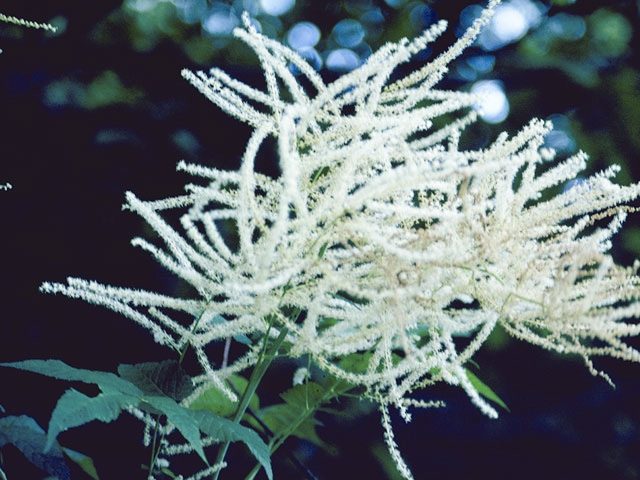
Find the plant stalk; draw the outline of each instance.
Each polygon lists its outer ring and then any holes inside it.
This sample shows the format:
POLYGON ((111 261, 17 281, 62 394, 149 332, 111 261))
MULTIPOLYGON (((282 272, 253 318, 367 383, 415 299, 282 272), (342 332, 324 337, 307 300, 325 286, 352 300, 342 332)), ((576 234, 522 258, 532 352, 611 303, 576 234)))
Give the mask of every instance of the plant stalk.
MULTIPOLYGON (((265 336, 265 342, 262 354, 252 373, 247 386, 242 396, 233 419, 234 423, 240 423, 259 384, 271 363, 275 357, 279 348, 284 340, 288 332, 287 328, 283 327, 277 339, 267 349, 268 337, 268 330, 265 336)), ((230 444, 227 440, 220 449, 216 461, 216 465, 223 462, 230 444)), ((221 470, 215 472, 213 479, 217 480, 221 470)))

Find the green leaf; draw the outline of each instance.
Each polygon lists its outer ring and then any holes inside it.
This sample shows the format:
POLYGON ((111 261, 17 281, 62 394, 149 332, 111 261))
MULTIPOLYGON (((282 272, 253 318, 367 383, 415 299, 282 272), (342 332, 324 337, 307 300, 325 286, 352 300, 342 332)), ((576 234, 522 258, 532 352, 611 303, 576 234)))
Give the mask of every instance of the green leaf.
POLYGON ((328 246, 328 242, 325 242, 320 248, 319 252, 318 253, 318 259, 322 259, 326 250, 328 246))
POLYGON ((479 364, 471 358, 466 361, 477 369, 480 369, 479 364))
POLYGON ((232 421, 221 417, 207 410, 198 410, 190 412, 202 431, 206 434, 223 442, 241 441, 245 444, 257 460, 263 467, 269 480, 273 480, 273 475, 271 466, 269 449, 256 432, 232 421))
POLYGON ((95 397, 89 397, 73 389, 69 389, 59 399, 52 413, 47 436, 46 450, 52 447, 58 434, 70 428, 76 427, 92 421, 97 420, 108 423, 116 419, 125 408, 132 406, 137 406, 140 400, 136 397, 116 392, 103 393, 95 397))
POLYGON ((177 477, 172 471, 167 468, 164 467, 160 469, 163 473, 173 479, 176 479, 177 477))
POLYGON ((311 409, 315 409, 317 405, 323 401, 325 393, 324 389, 321 386, 314 382, 308 382, 298 385, 282 393, 280 396, 286 403, 294 409, 300 411, 305 411, 311 409))
MULTIPOLYGON (((366 352, 358 353, 352 353, 345 356, 338 362, 339 367, 348 372, 359 374, 366 373, 369 367, 373 353, 369 351, 366 352)), ((393 365, 397 365, 402 361, 402 357, 396 353, 392 353, 391 358, 393 365)), ((378 372, 382 371, 382 366, 378 364, 378 372)))
POLYGON ((34 465, 40 468, 49 474, 57 476, 61 480, 70 480, 70 472, 64 459, 62 451, 57 444, 46 453, 44 453, 47 439, 45 431, 41 428, 33 418, 25 415, 20 416, 8 416, 0 419, 0 448, 8 444, 12 444, 34 465))
POLYGON ((56 360, 29 360, 27 361, 1 365, 35 372, 61 379, 98 384, 104 393, 95 397, 89 397, 75 390, 69 390, 60 398, 53 412, 49 427, 47 448, 51 447, 57 435, 64 430, 95 420, 106 422, 114 421, 124 409, 130 406, 138 406, 141 400, 166 415, 169 421, 174 424, 205 462, 206 460, 201 442, 197 424, 190 420, 187 414, 188 410, 180 406, 172 399, 164 395, 160 388, 152 382, 155 369, 144 366, 140 368, 128 366, 123 369, 125 373, 141 382, 144 388, 158 394, 146 396, 144 392, 128 380, 107 372, 99 372, 74 368, 56 360))
MULTIPOLYGON (((284 433, 293 423, 297 421, 301 412, 296 412, 288 405, 284 403, 270 406, 262 410, 260 415, 263 422, 277 435, 284 433)), ((335 448, 323 441, 318 435, 316 431, 316 426, 323 425, 312 415, 310 415, 300 423, 300 425, 290 434, 298 438, 306 440, 322 448, 327 452, 333 455, 336 454, 335 448)))
POLYGON ((96 469, 93 460, 89 457, 81 453, 71 449, 65 447, 61 447, 64 454, 71 460, 75 463, 88 475, 95 480, 100 480, 96 469))
MULTIPOLYGON (((206 390, 193 401, 189 408, 196 410, 208 410, 223 417, 229 417, 233 416, 238 406, 237 402, 232 402, 225 394, 215 387, 212 387, 206 390)), ((231 383, 241 397, 248 385, 248 380, 238 375, 233 375, 230 379, 231 383)), ((255 413, 259 410, 259 399, 256 393, 251 398, 249 406, 255 413)))
POLYGON ((400 473, 395 462, 391 456, 387 447, 384 443, 378 442, 371 447, 371 451, 374 457, 379 463, 383 470, 386 478, 389 480, 404 480, 404 477, 400 473))
POLYGON ((191 394, 193 390, 193 385, 191 379, 182 368, 177 360, 168 360, 161 362, 150 362, 131 365, 125 364, 119 365, 118 370, 120 377, 134 384, 147 395, 165 395, 179 402, 191 394))
POLYGON ((510 412, 510 410, 503 400, 499 398, 497 394, 488 386, 477 377, 477 376, 467 369, 465 369, 469 381, 479 394, 488 399, 494 402, 499 405, 507 411, 510 412))
POLYGON ((191 445, 198 455, 208 464, 201 441, 198 422, 191 414, 195 412, 181 406, 172 399, 165 396, 149 396, 142 399, 147 403, 161 412, 167 417, 168 421, 174 425, 191 445))
POLYGON ((353 373, 364 373, 367 371, 372 354, 371 352, 365 352, 363 353, 352 353, 345 356, 339 361, 339 366, 346 371, 353 373))
POLYGON ((310 382, 298 385, 284 392, 280 396, 286 403, 271 406, 261 410, 261 418, 268 427, 277 434, 284 434, 295 424, 299 422, 298 426, 291 434, 299 438, 307 440, 321 447, 330 453, 335 453, 333 448, 321 440, 316 431, 316 427, 321 424, 313 415, 327 399, 327 391, 317 383, 310 382))
POLYGON ((73 381, 96 384, 105 392, 110 391, 136 396, 142 396, 142 391, 128 381, 119 377, 113 373, 79 369, 70 366, 58 360, 25 360, 25 361, 9 363, 0 363, 1 366, 24 370, 59 379, 73 381))

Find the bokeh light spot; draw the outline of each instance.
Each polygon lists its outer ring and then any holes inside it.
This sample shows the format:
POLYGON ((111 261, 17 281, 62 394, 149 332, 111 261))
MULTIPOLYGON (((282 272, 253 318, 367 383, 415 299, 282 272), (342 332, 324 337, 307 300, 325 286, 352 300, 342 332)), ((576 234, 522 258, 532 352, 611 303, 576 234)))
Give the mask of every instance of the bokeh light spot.
MULTIPOLYGON (((321 69, 323 64, 322 59, 320 55, 314 48, 310 47, 303 47, 296 52, 309 63, 311 67, 317 70, 321 69)), ((301 72, 293 63, 290 67, 291 72, 295 75, 299 75, 301 72)))
POLYGON ((471 88, 471 92, 480 96, 479 102, 474 107, 478 112, 482 119, 488 123, 500 123, 506 118, 509 112, 509 103, 501 83, 494 80, 483 80, 475 83, 471 88))
POLYGON ((172 2, 175 6, 182 21, 191 24, 201 22, 206 17, 207 9, 207 5, 206 0, 172 0, 172 2))
POLYGON ((334 28, 332 33, 337 43, 341 46, 347 48, 352 48, 356 46, 364 39, 365 31, 361 23, 356 20, 350 19, 346 19, 339 22, 334 28))
POLYGON ((310 22, 299 22, 290 29, 287 35, 287 42, 292 48, 298 50, 307 47, 314 47, 320 39, 321 34, 320 31, 316 25, 310 22))
POLYGON ((232 9, 222 5, 218 5, 217 8, 212 9, 208 16, 202 20, 202 28, 208 33, 215 36, 225 36, 230 35, 232 31, 239 23, 238 17, 232 9))
POLYGON ((295 0, 260 0, 260 4, 263 12, 269 15, 278 16, 282 15, 288 12, 295 4, 295 0))
POLYGON ((348 49, 337 49, 329 52, 326 58, 325 63, 328 69, 341 72, 350 71, 356 68, 360 65, 360 58, 356 53, 348 49))

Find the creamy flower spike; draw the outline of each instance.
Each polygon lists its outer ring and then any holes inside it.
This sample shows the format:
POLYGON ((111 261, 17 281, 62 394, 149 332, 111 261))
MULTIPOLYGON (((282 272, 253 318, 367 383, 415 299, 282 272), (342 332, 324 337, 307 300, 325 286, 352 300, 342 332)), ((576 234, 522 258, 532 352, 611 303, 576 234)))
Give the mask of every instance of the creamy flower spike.
POLYGON ((440 404, 413 399, 411 394, 440 380, 463 388, 475 405, 492 418, 498 415, 472 386, 464 367, 498 323, 513 336, 554 351, 581 355, 591 372, 609 378, 594 368, 590 359, 601 354, 638 362, 640 354, 622 340, 640 332, 636 319, 640 314, 640 280, 633 269, 615 265, 607 252, 633 201, 640 193, 640 185, 622 186, 610 182, 618 168, 612 167, 554 195, 556 188, 575 178, 585 167, 585 153, 552 165, 554 152, 542 146, 552 124, 534 119, 512 138, 503 133, 486 150, 460 150, 459 139, 464 128, 477 118, 474 112, 452 115, 477 103, 475 95, 436 89, 450 62, 473 42, 499 2, 492 1, 468 31, 446 52, 408 76, 390 80, 395 69, 433 41, 447 26, 440 21, 415 40, 384 45, 359 68, 328 85, 296 52, 256 32, 247 15, 235 35, 255 50, 264 71, 267 91, 256 90, 215 69, 208 74, 183 71, 183 76, 222 110, 253 127, 239 171, 225 171, 182 163, 177 168, 208 180, 208 185, 187 185, 185 196, 145 202, 128 193, 126 207, 140 214, 164 240, 164 248, 136 238, 132 243, 150 252, 161 264, 195 288, 198 298, 178 298, 69 278, 67 285, 44 283, 42 289, 110 307, 149 329, 157 342, 179 350, 188 344, 196 353, 203 370, 195 395, 213 385, 235 398, 223 380, 256 364, 260 342, 254 342, 236 362, 220 367, 204 353, 207 344, 229 338, 258 338, 267 332, 267 318, 277 318, 272 336, 287 328, 288 356, 310 355, 318 367, 365 389, 365 395, 379 403, 388 447, 404 478, 413 478, 394 441, 388 406, 395 406, 408 422, 410 406, 426 407, 440 404), (262 143, 269 136, 277 141, 280 176, 274 179, 256 172, 262 143), (351 354, 366 354, 366 369, 350 370, 341 360, 351 354), (161 217, 167 209, 184 209, 180 232, 161 217), (192 324, 183 324, 172 317, 172 310, 193 316, 192 324), (432 120, 445 114, 456 119, 436 129, 432 120), (304 313, 296 320, 284 314, 294 309, 304 313))

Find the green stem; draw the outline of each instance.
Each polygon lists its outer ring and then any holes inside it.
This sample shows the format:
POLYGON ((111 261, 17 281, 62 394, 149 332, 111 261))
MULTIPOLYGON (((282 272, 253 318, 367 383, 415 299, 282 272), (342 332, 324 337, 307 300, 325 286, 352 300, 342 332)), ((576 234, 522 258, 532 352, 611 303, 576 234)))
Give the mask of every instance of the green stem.
POLYGON ((161 442, 157 443, 157 438, 158 430, 161 418, 159 415, 155 423, 154 431, 151 448, 151 455, 149 467, 149 471, 148 478, 152 477, 155 464, 157 460, 158 454, 159 456, 161 442))
POLYGON ((245 477, 245 480, 253 480, 257 474, 260 469, 260 464, 256 464, 249 474, 245 477))
MULTIPOLYGON (((247 386, 241 398, 237 409, 233 419, 234 423, 240 423, 259 384, 271 363, 275 357, 288 332, 286 328, 283 327, 277 339, 267 348, 269 337, 270 326, 266 334, 260 358, 252 373, 247 386)), ((230 444, 228 441, 223 444, 218 453, 216 464, 223 462, 230 444)), ((221 470, 217 470, 214 475, 213 479, 217 480, 221 470)))
MULTIPOLYGON (((270 454, 271 456, 286 440, 290 436, 308 419, 310 415, 314 414, 317 409, 323 404, 330 401, 334 398, 344 394, 344 391, 336 392, 335 390, 335 386, 332 386, 314 405, 310 406, 285 430, 270 440, 269 444, 270 454)), ((256 476, 260 469, 260 465, 258 462, 245 478, 245 480, 251 480, 256 476)))
MULTIPOLYGON (((188 350, 189 346, 188 342, 184 347, 180 353, 178 364, 181 365, 184 359, 185 355, 188 350)), ((201 313, 192 327, 189 333, 193 333, 197 327, 204 314, 206 310, 201 313)))
MULTIPOLYGON (((309 408, 303 412, 303 414, 298 417, 296 421, 291 424, 285 431, 271 439, 269 444, 270 456, 285 442, 288 437, 292 435, 307 418, 316 411, 317 407, 325 401, 321 401, 312 407, 314 408, 309 408)), ((256 475, 262 466, 258 463, 245 478, 245 480, 252 480, 256 475)))

